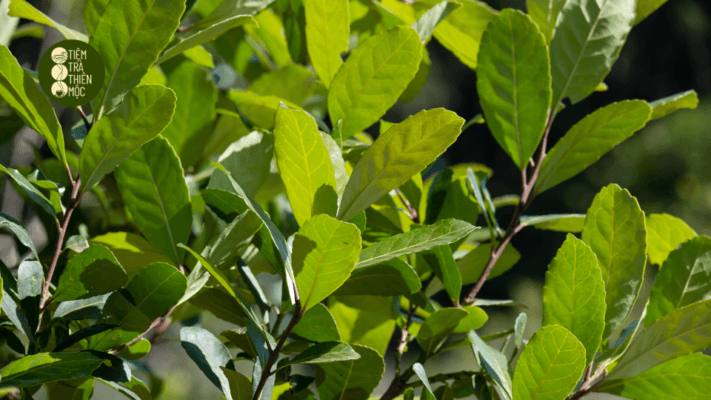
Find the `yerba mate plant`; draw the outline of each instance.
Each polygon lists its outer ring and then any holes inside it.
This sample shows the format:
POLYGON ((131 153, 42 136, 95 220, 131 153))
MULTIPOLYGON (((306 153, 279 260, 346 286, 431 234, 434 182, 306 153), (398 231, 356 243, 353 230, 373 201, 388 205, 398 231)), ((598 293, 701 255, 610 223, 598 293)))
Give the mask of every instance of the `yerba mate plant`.
POLYGON ((2 291, 0 397, 30 399, 44 386, 49 399, 90 399, 98 381, 135 400, 160 399, 163 382, 141 359, 165 340, 181 341, 183 361, 192 360, 227 399, 368 399, 383 378, 387 345, 395 335, 394 378, 385 382, 381 399, 438 399, 565 400, 601 391, 633 399, 707 399, 711 390, 711 358, 700 353, 711 345, 711 238, 699 236, 682 221, 666 214, 645 215, 631 193, 613 184, 601 189, 586 214, 532 215, 525 213, 538 194, 572 178, 652 120, 699 103, 693 91, 652 102, 632 100, 610 104, 581 119, 555 144, 547 138, 557 113, 600 90, 632 27, 658 8, 665 0, 528 0, 528 13, 512 9, 496 10, 478 1, 256 0, 85 0, 83 32, 61 25, 22 0, 2 1, 10 15, 54 27, 68 39, 84 41, 99 52, 106 70, 102 88, 89 104, 76 108, 84 122, 63 128, 46 96, 36 84, 37 73, 21 67, 5 45, 0 46, 0 106, 43 137, 55 158, 37 156, 32 167, 2 168, 17 191, 35 207, 49 235, 49 245, 39 250, 25 227, 8 215, 0 214, 0 226, 9 230, 26 253, 16 269, 0 264, 2 291), (476 333, 487 320, 486 307, 515 305, 476 297, 487 280, 505 274, 521 257, 509 242, 525 228, 570 232, 547 271, 543 293, 543 327, 526 342, 524 313, 510 329, 487 336, 476 333), (431 62, 424 45, 434 38, 475 71, 483 115, 467 122, 446 109, 423 110, 395 124, 380 119, 398 101, 410 101, 425 83, 431 62), (485 186, 493 171, 480 164, 454 165, 424 179, 424 174, 466 128, 483 122, 520 171, 521 193, 494 199, 485 186), (457 366, 457 373, 428 374, 428 360, 450 351, 473 352, 476 364, 457 366), (200 326, 206 311, 232 326, 216 333, 200 326), (640 295, 645 271, 659 265, 650 296, 640 295), (511 221, 499 221, 496 207, 516 206, 511 221), (240 374, 234 362, 249 363, 252 374, 240 374), (363 131, 379 122, 377 140, 363 131), (166 331, 177 324, 179 336, 166 331), (402 359, 411 351, 416 362, 402 359))

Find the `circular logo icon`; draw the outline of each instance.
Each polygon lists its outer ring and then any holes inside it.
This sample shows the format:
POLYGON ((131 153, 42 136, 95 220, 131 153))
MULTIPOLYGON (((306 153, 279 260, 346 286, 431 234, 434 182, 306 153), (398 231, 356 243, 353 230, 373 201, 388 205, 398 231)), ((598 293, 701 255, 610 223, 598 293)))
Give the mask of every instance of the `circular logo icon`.
POLYGON ((66 40, 57 43, 49 48, 41 58, 38 70, 40 85, 47 96, 53 101, 64 106, 73 107, 85 104, 97 95, 104 83, 105 71, 103 62, 98 52, 87 43, 76 40, 66 40))

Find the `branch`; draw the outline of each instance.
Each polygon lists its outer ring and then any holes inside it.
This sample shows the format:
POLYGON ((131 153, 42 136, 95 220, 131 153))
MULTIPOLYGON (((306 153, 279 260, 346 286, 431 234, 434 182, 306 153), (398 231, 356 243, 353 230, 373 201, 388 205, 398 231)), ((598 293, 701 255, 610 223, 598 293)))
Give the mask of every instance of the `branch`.
POLYGON ((548 138, 549 134, 555 114, 551 113, 547 122, 542 141, 538 159, 534 167, 530 178, 527 177, 527 164, 521 170, 522 191, 519 203, 504 236, 496 247, 492 247, 490 258, 485 268, 474 287, 465 299, 465 304, 471 305, 486 281, 493 268, 514 235, 520 231, 524 226, 520 224, 520 218, 533 200, 536 194, 534 190, 542 162, 546 155, 548 138))
POLYGON ((399 198, 404 205, 405 205, 408 210, 409 216, 411 220, 415 223, 419 224, 420 223, 419 218, 417 211, 413 208, 409 202, 402 194, 399 188, 396 188, 395 190, 399 198))
POLYGON ((569 397, 568 400, 577 400, 581 398, 591 392, 595 392, 599 386, 603 383, 605 378, 607 375, 607 368, 608 363, 604 363, 598 366, 597 370, 594 374, 590 375, 594 361, 589 366, 587 370, 586 377, 584 381, 578 390, 569 397))
POLYGON ((270 355, 266 365, 263 367, 261 377, 257 387, 254 393, 253 400, 258 400, 271 373, 271 369, 278 357, 279 353, 291 331, 299 321, 303 315, 300 302, 297 300, 295 304, 294 314, 289 324, 281 336, 275 348, 269 351, 270 355))
MULTIPOLYGON (((44 310, 49 303, 48 301, 50 296, 49 289, 57 265, 58 259, 62 251, 64 240, 73 211, 79 203, 81 195, 79 191, 81 184, 80 178, 77 178, 72 184, 72 189, 67 210, 63 215, 61 223, 57 222, 58 231, 57 242, 51 263, 44 283, 42 287, 42 293, 41 297, 40 310, 44 310)), ((68 176, 72 176, 70 172, 68 176)))

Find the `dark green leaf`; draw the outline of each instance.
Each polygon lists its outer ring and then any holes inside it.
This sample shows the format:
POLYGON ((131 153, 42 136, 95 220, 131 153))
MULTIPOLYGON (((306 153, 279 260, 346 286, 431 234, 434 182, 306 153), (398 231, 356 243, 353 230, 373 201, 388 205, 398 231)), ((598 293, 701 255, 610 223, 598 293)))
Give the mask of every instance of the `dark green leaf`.
POLYGON ((8 387, 12 386, 21 387, 39 385, 55 381, 81 378, 88 376, 103 363, 103 359, 90 352, 75 352, 73 353, 41 353, 24 357, 9 364, 0 370, 1 380, 0 387, 8 387))
POLYGON ((430 385, 426 372, 423 366, 419 362, 414 364, 412 368, 415 373, 419 379, 423 384, 424 388, 423 395, 424 400, 436 400, 435 396, 430 385))
POLYGON ((53 318, 61 318, 65 320, 98 319, 107 300, 112 295, 109 293, 107 294, 81 300, 68 301, 60 303, 55 311, 54 310, 53 318))
POLYGON ((305 339, 318 342, 339 341, 340 337, 335 321, 329 311, 324 305, 319 303, 307 311, 299 321, 292 331, 292 333, 305 339))
POLYGON ((385 297, 361 295, 357 296, 329 296, 329 310, 336 321, 342 342, 347 343, 364 345, 373 348, 382 356, 385 352, 395 327, 395 319, 397 314, 393 306, 392 300, 385 297))
POLYGON ((285 363, 280 365, 279 369, 289 365, 300 364, 319 364, 351 360, 356 360, 360 358, 360 354, 355 351, 348 344, 337 342, 322 342, 310 347, 292 359, 285 363))
MULTIPOLYGON (((274 135, 254 131, 232 144, 223 152, 218 161, 224 166, 244 189, 253 197, 269 173, 269 165, 274 149, 274 135)), ((214 172, 211 177, 207 188, 224 190, 229 192, 233 191, 230 179, 218 172, 214 172)))
POLYGON ((423 257, 432 269, 435 275, 442 283, 450 298, 455 304, 459 302, 462 286, 462 279, 457 265, 454 259, 450 246, 442 245, 421 253, 423 257))
POLYGON ((534 22, 536 23, 546 39, 546 43, 549 43, 554 35, 556 24, 559 14, 566 2, 566 0, 526 0, 528 13, 534 22))
POLYGON ((393 258, 385 262, 366 267, 355 268, 351 273, 349 279, 334 293, 337 295, 365 295, 388 296, 405 295, 415 293, 421 289, 421 283, 416 271, 407 263, 397 258, 393 258))
POLYGON ((213 335, 207 330, 197 327, 183 327, 180 332, 181 344, 190 357, 198 366, 213 384, 221 389, 227 399, 232 400, 231 389, 228 378, 220 367, 233 368, 233 363, 230 354, 223 344, 213 335))
POLYGON ((443 308, 431 314, 425 321, 421 327, 416 337, 418 343, 423 350, 426 358, 432 355, 443 341, 452 334, 462 319, 469 315, 466 310, 458 308, 443 308))
POLYGON ((126 273, 114 256, 106 247, 99 245, 94 245, 76 255, 70 260, 61 276, 56 290, 53 297, 53 301, 63 301, 85 299, 117 290, 125 285, 128 281, 126 273))
POLYGON ((487 344, 473 330, 468 332, 468 338, 478 364, 484 369, 501 391, 505 400, 510 400, 514 398, 518 400, 521 398, 513 396, 512 381, 508 369, 506 357, 500 352, 496 350, 487 344))

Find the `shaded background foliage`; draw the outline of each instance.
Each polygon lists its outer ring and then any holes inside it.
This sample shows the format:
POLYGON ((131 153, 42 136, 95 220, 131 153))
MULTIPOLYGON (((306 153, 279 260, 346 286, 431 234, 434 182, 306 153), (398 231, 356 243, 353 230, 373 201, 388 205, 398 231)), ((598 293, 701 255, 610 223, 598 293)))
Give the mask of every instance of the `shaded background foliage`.
MULTIPOLYGON (((683 219, 700 234, 711 235, 711 168, 707 162, 711 156, 711 2, 704 0, 675 0, 669 2, 633 29, 616 63, 604 82, 609 86, 608 92, 596 93, 580 103, 561 112, 551 132, 551 143, 555 143, 573 124, 596 109, 616 101, 636 98, 651 101, 691 89, 698 91, 701 100, 698 109, 680 111, 666 118, 653 122, 580 175, 540 195, 528 211, 534 215, 557 213, 584 213, 602 185, 616 183, 630 190, 647 213, 668 213, 683 219)), ((426 85, 412 102, 396 104, 384 118, 389 121, 398 122, 421 110, 444 106, 467 120, 482 112, 476 92, 476 74, 436 41, 432 40, 428 45, 432 64, 426 85)), ((512 270, 484 287, 481 293, 482 298, 512 298, 533 306, 526 311, 529 316, 528 336, 540 327, 540 295, 545 270, 565 238, 564 233, 526 229, 512 240, 523 257, 512 270)), ((519 171, 495 141, 485 125, 472 125, 446 153, 439 167, 467 162, 477 162, 491 167, 496 173, 487 185, 494 197, 519 192, 519 171)), ((184 362, 184 354, 178 342, 168 342, 158 351, 151 353, 149 361, 166 380, 167 389, 162 398, 212 398, 217 389, 203 380, 190 378, 198 367, 184 362)), ((25 205, 6 179, 2 180, 0 209, 21 221, 33 234, 40 249, 54 233, 45 232, 31 208, 25 205)), ((4 133, 12 128, 2 124, 1 129, 0 163, 11 166, 26 165, 34 156, 28 143, 41 143, 39 136, 25 128, 8 142, 4 133)), ((54 29, 46 29, 42 37, 25 37, 12 42, 10 49, 23 67, 35 69, 43 50, 62 38, 54 29)), ((82 0, 57 0, 29 2, 67 26, 81 26, 82 0)), ((16 265, 19 260, 11 237, 2 233, 0 237, 0 257, 7 265, 16 265)), ((511 309, 492 315, 484 331, 510 323, 522 309, 511 309)), ((506 7, 525 9, 525 0, 484 0, 497 10, 506 7)), ((72 111, 58 114, 63 125, 70 126, 79 119, 72 111)), ((500 221, 508 221, 514 208, 505 207, 498 214, 500 221)), ((437 360, 444 371, 450 359, 437 360)), ((97 398, 110 398, 112 394, 97 392, 97 398)), ((74 230, 85 220, 74 218, 74 230)), ((222 322, 215 320, 204 324, 218 327, 222 322)), ((382 382, 387 383, 393 371, 387 371, 382 382)), ((40 151, 49 156, 49 150, 45 144, 40 151)), ((368 131, 377 137, 377 125, 368 131)))

